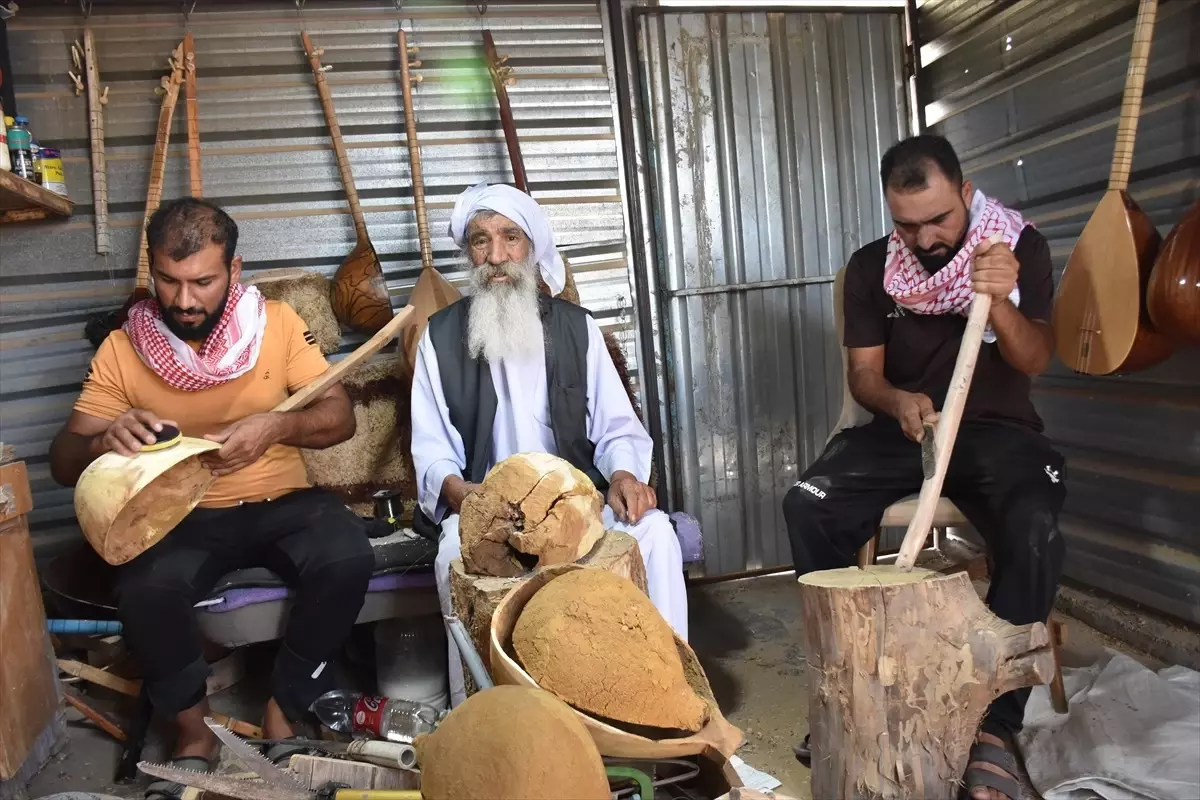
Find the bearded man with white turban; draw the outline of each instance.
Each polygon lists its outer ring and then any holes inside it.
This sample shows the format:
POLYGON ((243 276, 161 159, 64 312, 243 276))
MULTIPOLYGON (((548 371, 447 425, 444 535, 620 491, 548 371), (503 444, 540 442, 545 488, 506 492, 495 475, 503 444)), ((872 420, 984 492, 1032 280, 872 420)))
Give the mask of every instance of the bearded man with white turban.
MULTIPOLYGON (((457 200, 451 219, 451 235, 469 260, 471 295, 434 314, 419 342, 412 393, 412 449, 421 512, 442 529, 435 569, 443 613, 450 614, 450 562, 460 557, 459 512, 463 501, 493 465, 518 452, 546 452, 563 458, 588 475, 606 497, 603 527, 628 533, 637 539, 646 568, 650 599, 677 633, 687 639, 687 607, 680 546, 668 517, 656 508, 655 491, 647 485, 653 443, 635 412, 594 319, 584 308, 539 291, 539 275, 554 296, 565 286, 565 267, 557 251, 547 215, 531 197, 510 186, 480 184, 465 191, 457 200)), ((462 663, 450 636, 450 702, 455 706, 465 698, 462 663)))

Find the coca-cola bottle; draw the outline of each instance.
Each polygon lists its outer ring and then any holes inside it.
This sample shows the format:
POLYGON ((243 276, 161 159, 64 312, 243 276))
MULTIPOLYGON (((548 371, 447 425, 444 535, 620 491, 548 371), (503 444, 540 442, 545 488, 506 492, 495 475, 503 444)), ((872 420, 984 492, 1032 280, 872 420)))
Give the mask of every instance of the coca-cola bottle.
POLYGON ((399 742, 410 743, 419 735, 432 732, 444 716, 443 712, 424 704, 402 699, 366 695, 339 689, 324 694, 314 702, 312 709, 322 724, 334 731, 399 742))

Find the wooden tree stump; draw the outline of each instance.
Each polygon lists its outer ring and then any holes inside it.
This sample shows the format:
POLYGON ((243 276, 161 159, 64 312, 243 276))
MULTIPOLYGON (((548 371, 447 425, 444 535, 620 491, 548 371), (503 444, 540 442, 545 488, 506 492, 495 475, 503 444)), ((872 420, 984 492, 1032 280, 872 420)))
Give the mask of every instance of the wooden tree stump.
POLYGON ((966 573, 943 575, 919 568, 906 572, 891 566, 816 571, 799 578, 804 618, 805 646, 810 672, 810 713, 813 796, 833 800, 868 798, 946 798, 956 796, 979 723, 992 699, 1007 691, 1050 681, 1055 667, 1044 623, 1016 626, 1000 620, 981 603, 966 573))
MULTIPOLYGON (((536 575, 539 569, 518 577, 500 577, 467 573, 461 559, 456 559, 451 563, 450 578, 453 613, 462 621, 486 666, 491 669, 489 639, 491 621, 496 609, 509 591, 536 575)), ((604 570, 629 579, 644 592, 648 589, 644 564, 636 540, 628 534, 611 530, 605 532, 589 553, 578 561, 578 565, 604 570)), ((466 679, 468 694, 474 693, 475 687, 468 673, 466 679)))

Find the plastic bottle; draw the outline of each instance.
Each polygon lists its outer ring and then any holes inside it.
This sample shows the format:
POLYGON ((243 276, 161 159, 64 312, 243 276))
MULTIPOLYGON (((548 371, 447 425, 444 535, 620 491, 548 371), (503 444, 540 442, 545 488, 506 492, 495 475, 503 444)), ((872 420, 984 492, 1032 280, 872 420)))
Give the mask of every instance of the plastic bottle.
POLYGON ((30 147, 32 139, 27 126, 27 119, 21 115, 13 118, 14 122, 9 131, 8 139, 13 172, 23 178, 33 181, 34 177, 32 154, 30 147))
POLYGON ((345 690, 334 690, 323 695, 314 702, 312 709, 322 724, 334 731, 344 733, 364 734, 369 737, 410 744, 418 735, 432 732, 445 714, 429 706, 404 699, 363 695, 345 690))
POLYGON ((374 628, 377 688, 382 695, 405 698, 441 711, 448 707, 447 654, 445 626, 439 613, 421 616, 400 617, 376 622, 374 628))
POLYGON ((8 139, 7 134, 9 118, 4 116, 2 104, 0 104, 0 169, 7 171, 11 171, 12 165, 8 147, 8 139))

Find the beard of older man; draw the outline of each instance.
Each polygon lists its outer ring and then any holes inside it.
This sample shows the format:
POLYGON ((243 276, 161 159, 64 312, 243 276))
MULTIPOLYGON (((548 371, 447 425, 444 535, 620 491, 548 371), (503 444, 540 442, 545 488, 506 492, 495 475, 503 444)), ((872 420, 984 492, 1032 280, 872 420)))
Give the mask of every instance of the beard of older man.
POLYGON ((536 267, 531 261, 524 263, 509 261, 499 264, 486 263, 470 270, 472 297, 468 320, 467 342, 469 355, 474 359, 482 355, 489 363, 527 359, 539 353, 544 345, 539 305, 536 267))

